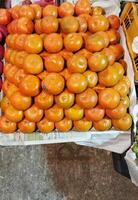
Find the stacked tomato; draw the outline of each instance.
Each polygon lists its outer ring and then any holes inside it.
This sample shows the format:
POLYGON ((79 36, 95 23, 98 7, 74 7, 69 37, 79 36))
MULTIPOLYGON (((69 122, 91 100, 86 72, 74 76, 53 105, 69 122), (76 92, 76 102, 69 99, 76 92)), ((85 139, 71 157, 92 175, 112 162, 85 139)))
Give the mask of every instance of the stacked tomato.
POLYGON ((127 64, 123 59, 124 50, 119 43, 120 39, 120 33, 116 30, 120 27, 120 22, 118 16, 113 16, 105 17, 103 9, 99 7, 92 8, 87 0, 79 0, 74 7, 71 3, 65 2, 58 7, 53 5, 48 5, 42 9, 39 5, 34 4, 21 6, 16 6, 10 10, 13 20, 8 26, 9 34, 6 40, 7 48, 5 54, 5 61, 4 72, 5 80, 3 86, 4 95, 1 106, 3 114, 0 120, 0 130, 3 132, 13 132, 17 129, 25 133, 31 133, 38 129, 41 132, 46 133, 50 132, 56 128, 60 131, 65 132, 73 128, 78 131, 88 131, 93 127, 99 131, 104 131, 109 130, 112 126, 116 129, 123 130, 127 130, 131 127, 132 121, 131 117, 127 112, 129 105, 129 100, 128 96, 130 87, 130 82, 126 75, 127 64))

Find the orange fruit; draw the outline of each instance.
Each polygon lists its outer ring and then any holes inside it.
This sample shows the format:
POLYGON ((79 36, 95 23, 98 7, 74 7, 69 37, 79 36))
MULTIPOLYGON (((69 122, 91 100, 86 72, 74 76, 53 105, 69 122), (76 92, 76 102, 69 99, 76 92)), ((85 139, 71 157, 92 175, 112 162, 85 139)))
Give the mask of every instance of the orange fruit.
POLYGON ((98 77, 96 72, 92 72, 91 70, 88 70, 83 73, 83 74, 86 78, 88 83, 88 87, 92 88, 96 86, 98 81, 98 77))
POLYGON ((106 57, 107 55, 109 65, 112 65, 115 61, 115 55, 111 49, 109 48, 104 48, 102 51, 102 52, 106 57))
POLYGON ((43 8, 43 17, 48 16, 52 16, 57 17, 58 15, 58 7, 54 5, 49 5, 51 4, 47 5, 43 8))
POLYGON ((20 92, 25 95, 28 96, 35 96, 39 94, 40 90, 40 82, 39 78, 33 75, 26 75, 21 81, 19 87, 20 92))
POLYGON ((24 50, 25 46, 25 43, 27 35, 25 34, 19 34, 15 40, 15 46, 16 50, 20 50, 18 51, 24 50))
POLYGON ((119 93, 121 97, 124 97, 128 95, 129 91, 129 89, 126 82, 124 80, 120 80, 114 87, 115 90, 119 93))
POLYGON ((88 85, 87 80, 85 76, 79 73, 73 73, 67 80, 66 84, 69 91, 73 93, 80 93, 84 91, 87 87, 88 85))
POLYGON ((10 104, 11 106, 10 100, 6 97, 8 96, 4 96, 1 101, 0 103, 1 111, 4 112, 5 112, 5 111, 10 104))
POLYGON ((35 104, 38 108, 42 109, 46 109, 50 108, 53 104, 54 99, 53 95, 50 94, 43 90, 42 90, 40 94, 37 94, 39 95, 35 97, 34 102, 35 100, 35 104))
POLYGON ((49 73, 46 78, 46 80, 45 78, 42 82, 42 88, 50 93, 50 94, 57 95, 61 93, 63 91, 65 83, 64 79, 60 74, 56 73, 49 73))
POLYGON ((54 130, 54 122, 49 121, 44 117, 42 120, 37 123, 37 126, 40 132, 44 133, 48 133, 54 130))
POLYGON ((34 3, 29 5, 34 9, 35 15, 35 19, 40 19, 42 16, 42 7, 39 5, 34 3))
POLYGON ((58 19, 56 17, 52 16, 48 15, 50 16, 46 16, 43 18, 42 19, 41 23, 42 27, 42 31, 47 34, 54 33, 56 33, 58 29, 58 19))
POLYGON ((120 103, 121 103, 125 106, 127 107, 125 108, 128 108, 130 104, 130 100, 128 96, 124 96, 126 97, 121 97, 121 99, 120 103))
POLYGON ((18 68, 17 67, 13 65, 14 66, 10 66, 12 67, 8 69, 6 73, 6 77, 9 82, 14 83, 14 78, 16 71, 17 73, 18 68))
POLYGON ((103 119, 103 118, 105 114, 105 110, 102 106, 98 105, 96 107, 88 109, 85 110, 85 116, 87 120, 95 121, 99 121, 99 120, 103 119))
POLYGON ((35 21, 34 28, 36 33, 38 34, 42 34, 43 30, 42 29, 42 20, 40 19, 36 20, 35 21))
POLYGON ((101 15, 105 14, 105 12, 103 8, 99 6, 96 6, 92 8, 92 15, 101 15))
POLYGON ((35 34, 31 34, 26 37, 25 46, 25 51, 28 53, 37 54, 41 52, 43 48, 43 42, 41 37, 40 36, 40 35, 35 34))
POLYGON ((18 87, 17 87, 13 84, 11 84, 8 88, 6 94, 7 98, 11 99, 10 98, 11 96, 14 92, 18 91, 18 87))
POLYGON ((60 75, 62 75, 66 81, 71 75, 71 74, 67 68, 64 69, 64 70, 60 72, 60 75))
POLYGON ((116 108, 112 109, 106 109, 106 114, 109 118, 114 119, 119 119, 123 117, 126 113, 127 112, 127 108, 121 101, 118 106, 116 108))
POLYGON ((66 118, 67 118, 74 121, 82 119, 84 114, 84 109, 82 108, 76 104, 70 108, 64 110, 66 111, 64 111, 65 113, 66 118))
POLYGON ((0 131, 6 133, 10 133, 15 132, 17 128, 17 124, 14 122, 12 122, 5 117, 6 116, 1 116, 0 119, 0 131))
POLYGON ((80 50, 77 52, 76 51, 76 55, 82 55, 87 59, 93 54, 89 51, 85 49, 82 49, 80 50))
POLYGON ((86 132, 90 130, 92 126, 92 121, 88 121, 86 118, 82 118, 82 119, 75 121, 74 121, 73 125, 74 123, 74 127, 76 131, 82 132, 86 132))
POLYGON ((67 34, 64 39, 64 46, 67 51, 76 52, 77 51, 82 47, 83 41, 81 34, 77 33, 69 33, 71 34, 67 34))
POLYGON ((120 81, 122 79, 125 72, 124 68, 119 62, 115 62, 112 66, 116 69, 117 69, 119 76, 120 81))
POLYGON ((63 57, 59 54, 49 54, 46 58, 44 64, 45 62, 45 67, 48 72, 59 72, 63 70, 64 66, 64 61, 63 57))
POLYGON ((25 117, 28 121, 35 122, 39 122, 42 118, 44 113, 42 109, 39 108, 35 105, 33 105, 25 111, 24 112, 25 117))
POLYGON ((122 44, 118 44, 114 45, 110 45, 109 48, 113 51, 115 55, 116 61, 123 57, 124 54, 124 50, 122 46, 120 45, 122 44))
POLYGON ((111 119, 110 119, 106 117, 100 120, 101 121, 93 122, 93 124, 94 128, 98 131, 105 131, 109 130, 112 126, 112 124, 111 119))
POLYGON ((130 129, 132 125, 132 118, 130 114, 126 113, 125 116, 121 117, 123 118, 118 119, 114 119, 112 120, 113 126, 117 129, 124 131, 126 131, 130 129))
POLYGON ((102 36, 97 34, 92 34, 86 38, 85 45, 86 49, 91 52, 96 52, 100 51, 104 48, 105 44, 105 42, 102 36))
POLYGON ((58 13, 60 17, 62 17, 69 16, 74 14, 74 8, 73 4, 72 4, 69 2, 63 2, 58 8, 58 13))
POLYGON ((55 96, 55 101, 57 105, 63 108, 69 108, 74 104, 75 98, 75 96, 72 92, 71 94, 67 89, 65 90, 61 93, 59 95, 55 96))
POLYGON ((39 55, 35 54, 28 54, 25 58, 23 68, 26 73, 34 74, 38 74, 43 71, 43 63, 42 59, 39 55))
POLYGON ((16 71, 14 78, 13 76, 14 80, 14 84, 18 87, 22 79, 25 78, 26 74, 23 69, 18 69, 17 72, 16 71))
POLYGON ((116 108, 119 104, 120 100, 120 96, 119 94, 115 89, 111 88, 106 88, 102 90, 99 94, 99 104, 104 108, 112 109, 116 108))
POLYGON ((82 55, 74 54, 72 57, 67 60, 67 67, 69 71, 69 72, 74 73, 81 73, 85 72, 85 71, 87 68, 87 59, 82 55))
POLYGON ((15 60, 15 65, 19 68, 23 68, 24 64, 24 61, 28 54, 24 51, 19 51, 16 53, 15 60))
POLYGON ((62 18, 61 19, 60 23, 61 31, 64 33, 73 33, 74 31, 74 33, 78 31, 79 26, 79 22, 78 22, 77 18, 76 18, 73 16, 67 16, 62 18))
POLYGON ((87 30, 87 21, 84 17, 80 16, 78 16, 77 19, 79 23, 79 27, 78 32, 84 32, 84 34, 87 30))
POLYGON ((92 11, 90 2, 87 0, 78 0, 76 4, 75 5, 75 11, 76 15, 87 14, 91 14, 92 11))
POLYGON ((44 40, 44 46, 46 50, 50 53, 56 53, 60 51, 61 51, 61 50, 63 46, 63 41, 61 35, 60 35, 56 33, 52 33, 48 35, 47 35, 44 40))
POLYGON ((64 116, 63 108, 62 108, 55 104, 54 106, 46 110, 45 111, 45 115, 46 119, 53 122, 57 122, 62 120, 64 116))
POLYGON ((36 126, 35 122, 31 122, 26 119, 23 119, 22 121, 18 123, 18 127, 21 132, 26 133, 33 133, 35 131, 36 127, 36 126))
POLYGON ((27 17, 29 19, 33 20, 35 17, 35 12, 33 8, 31 6, 27 5, 22 5, 19 10, 19 16, 22 17, 27 17))
POLYGON ((60 121, 55 123, 56 130, 57 129, 59 130, 57 131, 64 132, 69 132, 67 131, 71 130, 72 126, 72 121, 70 119, 64 118, 60 121))
POLYGON ((18 122, 22 120, 23 118, 23 111, 15 109, 12 105, 10 105, 6 108, 5 113, 5 115, 7 119, 13 122, 18 122))
POLYGON ((93 89, 89 88, 87 89, 83 92, 79 94, 76 95, 76 103, 81 107, 87 109, 95 107, 97 103, 98 99, 98 97, 96 93, 93 89))

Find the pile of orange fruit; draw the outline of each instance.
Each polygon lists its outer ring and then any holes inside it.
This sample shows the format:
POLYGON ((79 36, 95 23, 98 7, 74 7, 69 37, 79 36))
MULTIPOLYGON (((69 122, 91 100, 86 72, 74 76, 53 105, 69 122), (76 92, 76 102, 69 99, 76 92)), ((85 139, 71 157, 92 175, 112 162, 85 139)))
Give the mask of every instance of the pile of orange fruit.
POLYGON ((106 17, 104 10, 100 7, 92 7, 88 0, 78 0, 75 6, 67 2, 62 3, 60 6, 48 5, 43 8, 36 4, 16 6, 9 10, 12 20, 7 26, 9 34, 6 39, 6 44, 4 74, 3 92, 4 96, 1 103, 2 115, 0 119, 0 131, 7 133, 15 132, 18 128, 22 133, 31 133, 37 130, 43 133, 47 133, 56 129, 62 132, 66 132, 72 129, 83 132, 91 130, 93 128, 99 131, 107 131, 113 127, 118 130, 126 131, 131 127, 132 119, 128 113, 130 82, 126 74, 127 65, 123 58, 124 52, 123 47, 119 44, 120 36, 118 29, 120 25, 120 21, 118 17, 114 15, 106 17))

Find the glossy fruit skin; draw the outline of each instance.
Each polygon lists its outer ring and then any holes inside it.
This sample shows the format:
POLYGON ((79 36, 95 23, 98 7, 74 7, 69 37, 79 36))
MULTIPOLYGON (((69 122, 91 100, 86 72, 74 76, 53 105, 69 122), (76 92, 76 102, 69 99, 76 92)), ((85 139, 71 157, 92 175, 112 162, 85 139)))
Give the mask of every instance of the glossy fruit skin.
POLYGON ((123 57, 124 53, 124 49, 123 48, 120 44, 115 44, 117 45, 110 45, 109 48, 112 49, 113 53, 114 52, 116 59, 116 61, 123 57))
POLYGON ((97 103, 98 99, 98 97, 96 93, 93 89, 89 88, 87 89, 83 92, 79 94, 76 95, 76 103, 81 107, 87 109, 95 107, 97 103))
POLYGON ((18 91, 18 88, 13 84, 11 84, 8 88, 6 94, 6 95, 10 100, 10 98, 14 92, 18 91))
POLYGON ((124 96, 126 97, 121 97, 120 103, 121 103, 127 108, 129 108, 130 104, 130 100, 128 96, 124 96))
POLYGON ((73 16, 67 16, 63 18, 62 17, 60 23, 61 31, 64 33, 74 33, 78 31, 79 27, 79 23, 77 19, 73 16))
POLYGON ((110 27, 117 30, 120 26, 120 20, 118 16, 114 15, 111 15, 107 17, 109 21, 110 27))
POLYGON ((32 35, 28 35, 26 39, 25 46, 25 51, 28 53, 37 54, 41 52, 43 48, 43 42, 40 36, 36 34, 30 34, 32 35))
POLYGON ((104 86, 109 87, 116 85, 118 82, 120 77, 119 76, 118 70, 112 66, 108 66, 107 68, 102 71, 98 73, 99 83, 104 86))
POLYGON ((68 61, 67 60, 73 56, 73 53, 68 51, 65 49, 63 49, 63 50, 59 52, 59 56, 60 54, 64 59, 64 60, 68 61))
POLYGON ((107 33, 109 40, 110 44, 113 45, 117 44, 120 40, 120 36, 119 32, 118 32, 114 29, 109 29, 107 32, 107 33))
POLYGON ((51 15, 52 16, 57 17, 58 15, 58 10, 57 6, 53 5, 49 5, 51 4, 48 5, 43 8, 43 17, 51 15))
POLYGON ((79 27, 78 32, 84 32, 84 34, 87 30, 87 22, 85 18, 80 16, 78 16, 77 19, 79 23, 79 27))
POLYGON ((102 71, 103 70, 107 67, 108 63, 108 59, 107 56, 100 52, 98 52, 93 54, 89 57, 88 61, 88 65, 91 70, 91 71, 96 72, 102 71))
POLYGON ((20 9, 19 10, 19 16, 22 17, 27 17, 29 19, 33 20, 35 17, 35 13, 34 9, 30 6, 26 5, 22 5, 20 9))
POLYGON ((11 16, 8 10, 1 8, 0 9, 0 23, 1 25, 5 25, 9 24, 11 20, 11 16))
POLYGON ((124 59, 120 59, 118 62, 124 67, 125 73, 127 72, 127 64, 125 60, 124 59))
POLYGON ((116 69, 117 69, 119 76, 119 80, 121 80, 122 79, 125 72, 124 68, 119 62, 115 62, 112 66, 116 69))
POLYGON ((39 96, 36 96, 34 100, 35 100, 35 104, 38 108, 43 109, 44 109, 44 110, 49 108, 53 105, 54 99, 53 95, 50 94, 43 90, 42 90, 40 94, 37 95, 39 96))
POLYGON ((1 101, 0 103, 1 111, 4 112, 5 112, 5 111, 10 104, 11 104, 9 99, 5 96, 4 96, 1 101))
POLYGON ((106 117, 106 118, 101 119, 100 121, 94 122, 93 123, 94 128, 98 131, 105 131, 109 130, 112 126, 112 124, 111 119, 110 119, 106 117))
POLYGON ((101 15, 96 15, 98 16, 91 16, 93 17, 89 18, 88 23, 88 28, 90 32, 95 33, 101 31, 107 31, 109 27, 109 21, 105 16, 101 15))
POLYGON ((10 83, 7 79, 3 82, 2 89, 4 94, 6 95, 7 93, 7 91, 9 87, 12 83, 10 83))
POLYGON ((114 119, 120 119, 121 118, 126 114, 127 110, 126 106, 122 104, 124 103, 120 102, 118 106, 116 108, 112 109, 106 109, 106 114, 109 118, 114 119))
POLYGON ((14 82, 14 84, 18 87, 22 79, 25 78, 26 74, 23 69, 18 69, 17 72, 16 71, 14 78, 13 76, 14 82))
POLYGON ((34 28, 36 33, 38 34, 42 34, 43 33, 42 26, 42 20, 40 19, 36 20, 35 21, 34 28))
POLYGON ((42 82, 42 88, 47 91, 51 94, 56 95, 60 94, 64 89, 65 83, 64 79, 60 74, 56 73, 49 73, 46 78, 46 80, 45 78, 42 82))
POLYGON ((99 6, 96 6, 92 8, 92 15, 104 15, 105 13, 104 9, 103 8, 99 6))
POLYGON ((39 5, 34 3, 34 4, 29 5, 34 9, 35 15, 35 19, 40 19, 42 16, 42 7, 39 5))
POLYGON ((132 87, 131 86, 131 84, 130 80, 127 76, 123 76, 122 81, 126 81, 125 82, 128 88, 132 87))
POLYGON ((4 133, 11 133, 15 132, 17 128, 17 124, 14 122, 12 122, 5 117, 6 116, 1 116, 0 119, 0 131, 4 133))
POLYGON ((64 118, 60 121, 55 123, 56 130, 57 129, 59 130, 57 131, 64 132, 69 132, 67 131, 71 130, 72 126, 72 121, 70 119, 64 118))
POLYGON ((125 116, 119 119, 114 119, 112 120, 113 126, 117 129, 124 131, 125 131, 129 130, 132 124, 132 118, 130 114, 126 113, 125 116))
POLYGON ((64 39, 64 46, 67 51, 75 52, 79 50, 82 46, 83 42, 82 36, 78 33, 71 33, 67 35, 66 35, 64 39))
POLYGON ((73 73, 67 80, 66 84, 69 91, 73 93, 80 93, 84 91, 87 87, 88 84, 85 76, 79 73, 73 73))
POLYGON ((120 96, 119 94, 115 89, 111 88, 106 88, 102 90, 99 94, 99 104, 104 108, 114 109, 115 108, 119 105, 120 100, 120 96))
POLYGON ((24 50, 24 47, 26 38, 26 34, 20 34, 20 36, 19 34, 15 40, 15 45, 14 43, 16 50, 22 51, 20 50, 24 50))
POLYGON ((18 123, 18 127, 21 132, 26 133, 33 133, 35 131, 36 127, 36 126, 35 122, 28 121, 26 118, 24 119, 20 122, 18 123))
POLYGON ((14 92, 10 98, 11 104, 18 110, 24 110, 28 109, 31 105, 32 101, 31 97, 29 97, 22 95, 19 91, 15 91, 17 92, 14 92))
POLYGON ((129 91, 129 89, 125 81, 124 80, 120 80, 114 87, 115 90, 119 92, 117 93, 119 93, 121 97, 124 97, 128 95, 129 91))
POLYGON ((79 106, 76 104, 70 108, 64 110, 66 111, 64 111, 65 113, 66 118, 67 118, 74 121, 82 119, 84 114, 84 110, 79 106))
POLYGON ((40 82, 39 78, 33 75, 26 75, 21 81, 19 87, 20 92, 25 95, 28 96, 35 96, 39 94, 40 90, 40 82))
POLYGON ((102 51, 102 52, 106 57, 107 55, 109 65, 113 65, 115 61, 116 57, 115 59, 115 55, 112 50, 108 48, 104 48, 102 51))
POLYGON ((50 33, 52 34, 47 35, 44 40, 44 46, 46 50, 50 53, 58 53, 63 47, 63 42, 62 38, 59 34, 55 33, 50 33))
POLYGON ((64 70, 60 72, 60 76, 61 74, 66 81, 67 81, 67 80, 71 75, 71 74, 67 68, 64 69, 64 70))
POLYGON ((96 34, 101 36, 104 40, 104 48, 108 47, 110 40, 109 42, 109 37, 107 33, 108 32, 100 31, 96 33, 96 34))
POLYGON ((44 133, 48 133, 54 130, 54 122, 49 121, 44 117, 42 120, 37 123, 37 126, 40 132, 44 133))
POLYGON ((75 121, 74 121, 73 125, 74 123, 74 127, 76 131, 85 132, 86 132, 90 130, 92 126, 92 121, 89 121, 85 118, 83 118, 83 119, 75 121))
POLYGON ((38 74, 42 72, 43 70, 43 63, 42 59, 39 55, 35 54, 28 54, 25 58, 23 66, 23 68, 26 73, 33 74, 38 74))
POLYGON ((15 58, 15 62, 14 60, 16 66, 19 68, 23 68, 24 64, 24 61, 26 57, 28 54, 24 51, 17 51, 15 58))
POLYGON ((34 29, 34 25, 32 21, 33 20, 29 20, 31 19, 24 17, 22 17, 18 19, 17 24, 18 33, 21 34, 31 34, 32 33, 34 29))
POLYGON ((10 105, 6 108, 5 113, 6 118, 12 122, 18 122, 22 120, 23 118, 23 111, 20 111, 16 109, 11 105, 10 105))
POLYGON ((76 15, 87 14, 91 14, 92 11, 90 2, 87 0, 78 0, 76 4, 75 5, 75 11, 76 15))
POLYGON ((86 71, 87 67, 87 59, 82 55, 74 54, 72 57, 67 60, 67 67, 70 73, 82 73, 86 71))
POLYGON ((90 120, 94 122, 95 121, 99 121, 104 118, 105 112, 105 110, 102 106, 98 105, 96 107, 88 109, 85 110, 85 116, 87 120, 90 120))
POLYGON ((105 46, 105 42, 102 36, 101 36, 97 34, 95 34, 88 36, 86 39, 85 46, 88 51, 93 52, 97 52, 101 51, 104 47, 105 46))
POLYGON ((48 34, 52 33, 56 33, 58 29, 58 19, 56 17, 52 16, 47 16, 41 19, 42 31, 42 32, 48 34))
POLYGON ((11 68, 10 67, 8 71, 7 69, 6 77, 9 82, 14 83, 14 81, 13 76, 14 78, 16 71, 17 73, 18 68, 16 66, 12 65, 11 68))
POLYGON ((98 77, 96 72, 92 72, 91 70, 88 70, 83 73, 83 74, 86 78, 88 83, 88 87, 92 88, 96 86, 98 81, 98 77))
POLYGON ((58 8, 58 13, 60 17, 71 16, 74 14, 74 8, 73 4, 72 4, 69 2, 63 2, 58 8))
POLYGON ((28 121, 35 122, 39 122, 42 118, 44 113, 42 109, 38 108, 36 105, 32 105, 31 107, 27 109, 24 113, 25 117, 28 121))
POLYGON ((49 121, 56 122, 61 121, 63 119, 64 115, 63 108, 60 107, 55 104, 54 106, 46 110, 45 111, 45 118, 49 120, 49 121))
POLYGON ((75 96, 72 92, 71 94, 66 88, 63 92, 56 96, 55 97, 55 101, 58 106, 64 108, 71 108, 69 107, 73 106, 75 100, 75 96))
POLYGON ((59 54, 49 54, 46 58, 44 64, 45 62, 45 67, 48 72, 59 72, 63 70, 64 66, 64 61, 63 57, 59 54))
POLYGON ((87 59, 93 54, 89 51, 85 49, 82 49, 80 50, 77 52, 76 51, 76 55, 82 55, 87 59))

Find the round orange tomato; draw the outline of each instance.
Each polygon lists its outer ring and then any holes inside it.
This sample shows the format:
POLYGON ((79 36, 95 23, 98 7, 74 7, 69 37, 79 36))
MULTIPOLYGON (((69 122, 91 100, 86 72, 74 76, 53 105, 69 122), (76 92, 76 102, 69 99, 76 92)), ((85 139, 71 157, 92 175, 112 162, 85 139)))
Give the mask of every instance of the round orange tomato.
POLYGON ((25 34, 19 34, 15 40, 14 45, 16 49, 20 51, 23 50, 24 50, 25 46, 25 42, 27 35, 25 34))
POLYGON ((69 16, 74 14, 74 8, 73 4, 72 4, 69 2, 63 2, 58 8, 58 13, 60 17, 62 17, 69 16))
POLYGON ((25 51, 28 53, 37 54, 41 52, 43 48, 43 42, 41 37, 40 36, 40 35, 35 34, 31 34, 27 36, 25 43, 25 51))
POLYGON ((13 122, 18 122, 22 120, 23 118, 23 111, 18 110, 16 109, 11 105, 9 105, 5 111, 5 115, 7 119, 13 122))
POLYGON ((53 95, 50 94, 43 90, 42 91, 39 95, 35 97, 34 102, 35 100, 35 104, 38 108, 43 109, 47 109, 51 107, 53 105, 54 99, 53 95))
POLYGON ((37 126, 40 132, 44 133, 48 133, 54 130, 54 122, 49 121, 44 117, 42 120, 37 123, 37 126))
POLYGON ((12 67, 12 64, 8 63, 6 63, 4 64, 3 73, 6 78, 6 75, 11 67, 12 67))
POLYGON ((63 18, 62 17, 60 23, 61 31, 64 33, 70 33, 77 32, 79 27, 79 23, 77 19, 78 18, 76 18, 73 16, 67 16, 63 18))
POLYGON ((77 52, 76 51, 76 55, 82 55, 87 59, 93 54, 89 51, 85 49, 82 49, 80 50, 77 52))
POLYGON ((98 73, 99 83, 104 86, 109 87, 116 85, 118 82, 120 77, 119 76, 118 70, 112 65, 113 66, 108 66, 107 68, 102 71, 98 73))
POLYGON ((25 59, 28 54, 24 51, 17 51, 15 58, 15 65, 19 68, 23 68, 24 62, 25 59))
POLYGON ((87 120, 95 121, 99 121, 99 120, 103 119, 103 118, 105 114, 105 110, 102 106, 98 105, 96 107, 88 109, 85 110, 85 116, 87 120))
POLYGON ((13 19, 18 19, 19 17, 19 11, 21 7, 21 5, 17 5, 11 8, 11 14, 13 19))
POLYGON ((39 55, 35 54, 28 54, 25 58, 23 65, 23 69, 24 69, 26 73, 34 74, 38 74, 42 72, 43 70, 43 63, 42 59, 39 55))
POLYGON ((65 90, 61 93, 59 95, 55 96, 55 101, 57 105, 63 108, 69 108, 74 104, 75 96, 72 92, 71 94, 67 89, 65 90))
POLYGON ((81 34, 77 33, 69 33, 71 34, 67 34, 64 39, 64 46, 67 51, 76 52, 77 51, 82 47, 83 41, 81 34))
POLYGON ((6 25, 10 23, 11 19, 11 15, 8 9, 0 8, 0 24, 2 25, 6 25))
POLYGON ((64 69, 64 70, 60 72, 60 75, 62 75, 66 81, 71 75, 71 74, 67 68, 64 69))
POLYGON ((94 122, 93 123, 94 128, 98 131, 105 131, 109 130, 112 126, 112 124, 111 119, 110 119, 106 117, 106 118, 101 119, 100 121, 94 122))
POLYGON ((114 15, 109 15, 108 18, 110 25, 110 27, 114 29, 118 29, 120 25, 120 20, 118 16, 114 15))
POLYGON ((102 107, 103 105, 103 108, 113 109, 117 107, 119 105, 120 101, 120 96, 119 94, 115 89, 111 88, 106 88, 102 90, 99 94, 99 103, 102 107))
POLYGON ((87 89, 83 92, 79 94, 76 95, 76 103, 81 107, 87 109, 95 107, 97 103, 98 99, 98 97, 96 93, 93 89, 89 88, 87 89))
POLYGON ((42 7, 40 5, 36 4, 30 4, 30 6, 34 9, 35 15, 35 19, 40 19, 42 15, 42 7))
POLYGON ((104 9, 103 8, 99 6, 96 6, 92 8, 92 15, 104 15, 105 13, 104 9))
POLYGON ((56 33, 58 29, 58 19, 56 17, 52 16, 48 15, 50 16, 47 16, 43 18, 42 19, 41 26, 42 24, 42 31, 47 34, 54 33, 56 33))
POLYGON ((46 6, 43 8, 43 17, 48 16, 52 16, 57 17, 58 15, 58 7, 54 5, 50 5, 50 4, 46 6))
POLYGON ((75 11, 76 15, 87 14, 91 14, 92 12, 91 5, 89 1, 87 0, 78 0, 76 4, 75 5, 75 11))
POLYGON ((94 35, 91 35, 86 38, 85 46, 88 51, 93 52, 97 52, 103 49, 105 45, 105 42, 102 36, 97 34, 92 34, 94 35))
POLYGON ((98 77, 96 72, 93 72, 89 70, 85 71, 83 74, 86 78, 88 83, 88 87, 92 88, 96 86, 98 81, 98 77))
POLYGON ((130 80, 127 76, 123 76, 122 81, 126 81, 125 82, 129 89, 131 87, 131 83, 130 80))
POLYGON ((17 29, 19 34, 31 34, 32 33, 34 29, 34 25, 32 21, 33 20, 28 19, 30 18, 24 17, 22 17, 18 19, 17 25, 17 29))
POLYGON ((35 96, 39 94, 40 90, 40 81, 38 77, 33 75, 26 75, 21 81, 19 87, 20 92, 25 95, 28 96, 35 96))
POLYGON ((69 72, 74 73, 81 73, 85 72, 85 71, 87 68, 87 59, 82 55, 76 54, 75 53, 72 57, 67 60, 67 67, 69 71, 69 72))
POLYGON ((8 88, 6 94, 7 98, 9 98, 10 100, 10 98, 14 92, 18 91, 18 88, 13 84, 11 84, 8 88))
POLYGON ((80 132, 86 132, 90 130, 92 126, 92 121, 89 121, 85 118, 83 118, 83 119, 75 121, 74 120, 74 124, 73 122, 75 130, 79 131, 80 132))
POLYGON ((31 105, 32 101, 31 97, 26 96, 22 95, 19 91, 15 91, 17 92, 14 92, 10 98, 11 104, 18 110, 24 110, 28 109, 31 105))
POLYGON ((79 23, 79 27, 78 32, 84 32, 84 34, 87 30, 87 21, 84 17, 80 16, 78 16, 77 19, 79 23))
POLYGON ((109 65, 113 65, 113 64, 115 61, 115 55, 111 49, 109 48, 104 48, 102 51, 102 52, 106 57, 107 55, 109 65))
POLYGON ((14 122, 12 122, 9 120, 4 116, 0 117, 0 131, 6 133, 10 133, 15 132, 17 128, 17 124, 14 122))
POLYGON ((38 108, 36 105, 32 105, 31 107, 27 109, 24 113, 25 117, 28 121, 35 122, 39 122, 42 118, 44 113, 42 109, 38 108))
POLYGON ((63 119, 64 115, 63 108, 60 107, 55 104, 54 106, 46 110, 45 111, 45 118, 49 120, 49 121, 56 122, 61 121, 63 119))
POLYGON ((15 60, 17 53, 17 51, 13 50, 12 51, 9 58, 9 62, 13 65, 15 64, 15 60))
POLYGON ((35 27, 35 32, 38 34, 42 34, 43 30, 42 29, 42 20, 40 19, 36 20, 35 19, 34 29, 35 27))
POLYGON ((6 73, 6 77, 9 82, 14 83, 14 78, 16 71, 17 73, 18 68, 17 67, 13 65, 12 67, 11 65, 11 69, 10 67, 6 73))
MULTIPOLYGON (((17 37, 18 39, 18 34, 11 34, 10 33, 9 38, 8 46, 13 49, 16 49, 16 45, 15 45, 17 37)), ((8 39, 7 38, 7 40, 8 40, 8 39)), ((22 48, 23 48, 23 47, 22 46, 22 48)))
POLYGON ((73 93, 80 93, 84 91, 87 87, 88 85, 87 80, 85 76, 79 73, 73 73, 67 80, 66 84, 69 91, 73 93))
POLYGON ((27 17, 29 19, 33 20, 35 17, 35 12, 33 8, 31 6, 27 5, 22 5, 19 10, 19 16, 22 17, 27 17))
POLYGON ((107 33, 109 40, 109 41, 111 45, 115 45, 115 44, 119 43, 120 39, 120 35, 119 32, 118 32, 114 29, 109 29, 107 32, 107 33))
POLYGON ((102 71, 103 70, 107 67, 108 63, 108 59, 107 56, 100 52, 98 52, 93 54, 89 57, 88 61, 88 65, 91 70, 91 71, 96 72, 102 71))
POLYGON ((60 35, 56 33, 52 33, 48 35, 47 35, 44 40, 44 46, 46 50, 50 53, 56 53, 60 51, 61 51, 61 50, 63 46, 63 41, 61 35, 60 35))
POLYGON ((109 43, 109 38, 107 32, 101 31, 99 32, 96 33, 96 34, 101 36, 104 40, 104 48, 108 47, 109 43))
POLYGON ((127 108, 128 108, 130 104, 130 100, 128 96, 124 96, 126 97, 121 97, 121 99, 120 103, 121 103, 127 108))
POLYGON ((33 133, 34 132, 36 128, 36 124, 33 122, 28 121, 27 119, 23 119, 22 121, 18 123, 18 127, 21 132, 26 133, 33 133))
POLYGON ((124 53, 124 50, 122 46, 120 45, 122 44, 117 44, 115 45, 110 45, 109 48, 114 52, 116 59, 117 60, 118 60, 123 57, 124 53))
POLYGON ((128 95, 129 91, 129 89, 125 81, 124 80, 120 80, 114 87, 115 90, 119 93, 121 97, 124 97, 128 95))
POLYGON ((132 118, 130 114, 126 113, 125 116, 119 119, 114 119, 112 120, 113 126, 117 129, 124 131, 126 131, 130 129, 132 125, 132 118))
POLYGON ((124 68, 119 62, 115 62, 112 66, 116 69, 117 69, 119 76, 119 80, 121 80, 122 79, 125 72, 124 68))
POLYGON ((5 111, 10 104, 11 106, 10 100, 5 96, 4 96, 1 101, 0 103, 1 111, 4 112, 5 112, 5 111))
POLYGON ((14 84, 18 87, 22 79, 25 78, 26 74, 23 69, 18 69, 17 72, 16 71, 14 78, 13 76, 14 82, 14 84))
POLYGON ((88 19, 88 27, 89 31, 93 33, 101 31, 107 31, 109 27, 109 21, 105 16, 101 15, 96 15, 98 16, 92 16, 92 17, 88 19))
POLYGON ((64 132, 69 132, 67 131, 71 130, 72 126, 72 121, 69 119, 65 118, 60 121, 55 123, 56 130, 57 129, 59 130, 57 131, 64 132))
POLYGON ((74 121, 82 119, 84 114, 84 109, 79 106, 76 104, 70 108, 66 109, 65 110, 65 114, 66 118, 67 118, 74 121))
POLYGON ((12 83, 11 83, 6 79, 3 83, 2 86, 2 90, 6 96, 7 91, 11 84, 12 86, 12 83))
POLYGON ((61 93, 63 91, 65 83, 64 79, 60 74, 56 73, 49 73, 46 78, 46 80, 45 78, 42 82, 42 88, 50 93, 50 94, 57 95, 61 93))
POLYGON ((126 106, 122 104, 124 103, 120 102, 118 106, 116 108, 112 109, 106 109, 106 115, 112 119, 120 119, 121 118, 126 114, 127 110, 126 106))
POLYGON ((59 54, 50 54, 46 57, 45 62, 45 67, 48 72, 59 72, 63 70, 64 66, 64 61, 63 57, 59 54))
POLYGON ((73 56, 73 53, 68 51, 65 49, 64 49, 58 53, 66 60, 66 61, 73 56))

